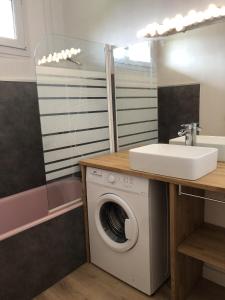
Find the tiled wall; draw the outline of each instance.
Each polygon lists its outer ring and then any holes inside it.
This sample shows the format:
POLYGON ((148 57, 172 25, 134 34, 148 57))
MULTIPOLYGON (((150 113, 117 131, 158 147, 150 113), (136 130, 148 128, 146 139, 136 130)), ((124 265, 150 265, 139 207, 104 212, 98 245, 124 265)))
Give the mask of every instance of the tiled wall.
MULTIPOLYGON (((35 296, 43 291, 72 271, 86 260, 85 255, 83 216, 83 208, 81 207, 70 212, 0 242, 0 300, 30 300, 35 296)), ((46 184, 42 143, 37 92, 37 87, 36 83, 22 82, 0 82, 0 200, 5 197, 46 184)))
POLYGON ((1 81, 0 84, 0 198, 23 191, 45 184, 45 176, 42 146, 40 124, 38 104, 36 83, 22 82, 9 82, 1 81))
POLYGON ((180 129, 180 125, 182 124, 194 122, 199 122, 199 113, 200 91, 200 84, 195 84, 191 85, 170 86, 166 87, 159 87, 158 92, 158 102, 159 135, 159 143, 168 143, 169 139, 177 137, 177 133, 180 129))
POLYGON ((64 277, 86 261, 85 248, 83 218, 83 209, 81 207, 67 213, 42 224, 25 231, 0 243, 0 300, 30 300, 49 287, 64 277))

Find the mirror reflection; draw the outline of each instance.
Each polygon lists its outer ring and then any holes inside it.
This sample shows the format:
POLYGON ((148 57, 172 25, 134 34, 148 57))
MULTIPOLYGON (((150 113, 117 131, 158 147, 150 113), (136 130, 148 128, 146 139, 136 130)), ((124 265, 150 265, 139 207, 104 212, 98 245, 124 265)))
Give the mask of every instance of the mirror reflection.
POLYGON ((225 86, 224 82, 225 74, 225 70, 224 66, 225 62, 225 23, 223 22, 168 37, 157 42, 158 74, 159 86, 174 86, 200 84, 200 111, 200 115, 199 119, 202 129, 201 134, 208 135, 214 135, 225 136, 225 86))

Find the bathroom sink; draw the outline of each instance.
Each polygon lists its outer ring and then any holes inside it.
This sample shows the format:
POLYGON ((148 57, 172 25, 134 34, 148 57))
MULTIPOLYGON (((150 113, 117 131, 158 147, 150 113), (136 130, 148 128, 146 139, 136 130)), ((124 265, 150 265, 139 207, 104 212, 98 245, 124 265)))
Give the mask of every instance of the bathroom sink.
MULTIPOLYGON (((225 137, 223 136, 210 136, 200 135, 196 137, 197 146, 204 147, 212 147, 218 149, 218 161, 220 161, 225 162, 225 137)), ((183 145, 185 144, 185 137, 179 137, 177 138, 171 139, 169 142, 170 144, 183 145)))
POLYGON ((180 178, 184 179, 195 180, 207 174, 216 169, 217 163, 218 150, 214 148, 198 147, 178 145, 164 144, 153 144, 129 150, 129 162, 132 169, 156 174, 180 178))

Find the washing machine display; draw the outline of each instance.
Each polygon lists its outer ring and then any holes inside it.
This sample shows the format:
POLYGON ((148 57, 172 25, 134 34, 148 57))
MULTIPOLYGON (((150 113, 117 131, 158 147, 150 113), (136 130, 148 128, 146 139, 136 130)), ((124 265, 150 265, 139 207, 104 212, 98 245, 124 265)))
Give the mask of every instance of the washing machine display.
POLYGON ((116 195, 112 194, 105 194, 100 196, 97 203, 95 214, 95 219, 97 230, 101 237, 108 246, 116 251, 122 252, 127 251, 133 247, 136 243, 138 238, 138 226, 136 218, 134 213, 131 209, 126 202, 116 195))

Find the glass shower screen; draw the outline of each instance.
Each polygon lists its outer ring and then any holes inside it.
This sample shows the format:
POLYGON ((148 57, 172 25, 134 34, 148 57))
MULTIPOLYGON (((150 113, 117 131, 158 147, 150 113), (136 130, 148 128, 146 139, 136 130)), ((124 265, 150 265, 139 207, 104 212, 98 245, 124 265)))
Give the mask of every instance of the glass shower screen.
POLYGON ((86 41, 58 36, 50 36, 40 44, 36 52, 36 66, 37 82, 41 125, 46 178, 48 187, 49 203, 50 209, 74 200, 80 196, 80 172, 79 161, 83 158, 110 152, 108 109, 104 45, 86 41))
POLYGON ((114 56, 114 66, 115 98, 114 96, 117 124, 117 140, 118 150, 123 150, 158 142, 158 105, 157 88, 156 75, 151 54, 151 45, 148 41, 130 46, 126 48, 115 48, 113 52, 114 56))

